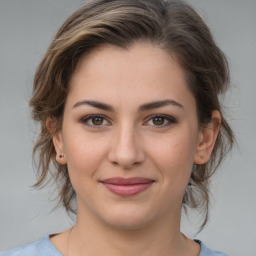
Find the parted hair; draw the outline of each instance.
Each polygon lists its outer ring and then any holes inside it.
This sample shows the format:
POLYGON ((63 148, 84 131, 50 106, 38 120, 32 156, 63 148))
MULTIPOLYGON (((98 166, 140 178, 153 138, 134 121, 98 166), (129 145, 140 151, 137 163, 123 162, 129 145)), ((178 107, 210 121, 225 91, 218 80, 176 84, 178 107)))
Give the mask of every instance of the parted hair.
POLYGON ((210 196, 210 179, 232 146, 234 139, 234 135, 224 115, 218 95, 225 93, 229 85, 229 70, 227 61, 222 51, 218 48, 208 27, 194 9, 182 0, 92 0, 84 5, 71 15, 60 28, 37 69, 35 75, 32 96, 30 100, 33 119, 40 123, 40 133, 33 149, 37 165, 38 175, 35 187, 40 187, 47 183, 50 179, 55 181, 58 188, 59 202, 69 211, 76 212, 71 206, 75 193, 70 181, 67 165, 60 165, 56 160, 56 154, 51 135, 46 126, 46 121, 48 117, 56 119, 56 132, 61 129, 63 113, 72 75, 76 69, 78 62, 90 52, 99 47, 109 44, 127 49, 136 42, 149 42, 169 53, 177 60, 183 69, 189 89, 191 90, 196 100, 198 120, 200 125, 205 125, 211 121, 213 110, 218 110, 221 114, 220 130, 210 159, 206 164, 191 166, 192 174, 183 198, 183 205, 185 209, 190 208, 200 210, 204 215, 201 228, 205 225, 208 219, 210 196))

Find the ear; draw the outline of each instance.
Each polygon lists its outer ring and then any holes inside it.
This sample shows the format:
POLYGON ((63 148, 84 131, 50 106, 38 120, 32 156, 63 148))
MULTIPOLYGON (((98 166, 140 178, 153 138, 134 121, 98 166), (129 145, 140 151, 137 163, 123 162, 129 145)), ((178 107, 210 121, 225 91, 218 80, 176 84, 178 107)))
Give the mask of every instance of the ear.
POLYGON ((198 137, 198 142, 196 152, 194 159, 194 164, 204 164, 208 162, 211 156, 212 151, 214 147, 218 133, 220 128, 221 120, 221 115, 219 111, 218 110, 214 110, 213 112, 212 110, 212 117, 211 121, 207 124, 202 126, 200 129, 198 137))
POLYGON ((56 129, 57 125, 57 120, 54 118, 50 118, 49 116, 46 121, 46 126, 52 136, 52 139, 56 153, 56 161, 60 164, 64 165, 68 162, 66 162, 66 158, 64 152, 64 145, 63 140, 62 131, 56 129))

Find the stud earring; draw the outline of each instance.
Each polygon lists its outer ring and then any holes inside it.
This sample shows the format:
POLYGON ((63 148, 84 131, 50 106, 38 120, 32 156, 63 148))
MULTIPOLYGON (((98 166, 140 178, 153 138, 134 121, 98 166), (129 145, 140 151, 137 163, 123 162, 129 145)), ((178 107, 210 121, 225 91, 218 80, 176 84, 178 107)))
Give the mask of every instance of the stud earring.
POLYGON ((64 156, 64 154, 60 154, 59 157, 59 158, 63 158, 64 156))

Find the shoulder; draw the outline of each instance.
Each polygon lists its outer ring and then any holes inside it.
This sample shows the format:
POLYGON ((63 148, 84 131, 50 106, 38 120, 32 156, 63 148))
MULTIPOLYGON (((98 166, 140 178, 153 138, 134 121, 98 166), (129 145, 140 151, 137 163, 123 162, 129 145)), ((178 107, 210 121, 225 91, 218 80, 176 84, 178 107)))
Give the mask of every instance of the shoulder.
POLYGON ((49 236, 45 236, 45 237, 37 241, 30 244, 24 245, 20 247, 18 247, 2 253, 0 253, 0 256, 46 256, 44 255, 51 256, 62 256, 62 255, 50 241, 49 238, 49 236))
POLYGON ((207 247, 204 243, 199 240, 194 240, 197 242, 201 245, 201 250, 199 256, 228 256, 228 255, 222 252, 213 250, 207 247))

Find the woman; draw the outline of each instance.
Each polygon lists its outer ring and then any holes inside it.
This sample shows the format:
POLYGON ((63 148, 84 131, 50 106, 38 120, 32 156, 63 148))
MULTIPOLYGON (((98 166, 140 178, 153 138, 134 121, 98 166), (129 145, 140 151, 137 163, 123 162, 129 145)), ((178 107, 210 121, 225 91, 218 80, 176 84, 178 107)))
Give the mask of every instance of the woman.
POLYGON ((30 102, 34 119, 41 123, 41 133, 33 151, 39 153, 39 177, 36 186, 44 184, 50 171, 57 184, 60 201, 67 210, 77 212, 76 224, 71 228, 61 233, 48 236, 32 244, 14 249, 1 255, 62 255, 66 256, 99 255, 158 255, 191 256, 226 255, 208 248, 200 241, 191 240, 180 232, 181 207, 189 207, 206 211, 201 228, 206 224, 208 216, 209 192, 208 185, 211 177, 233 143, 233 133, 222 113, 218 95, 226 91, 229 80, 228 67, 224 55, 216 45, 206 25, 194 10, 185 3, 179 0, 164 1, 160 0, 94 0, 79 9, 61 27, 38 68, 35 76, 33 95, 30 102), (75 198, 78 209, 72 209, 71 204, 75 198))

